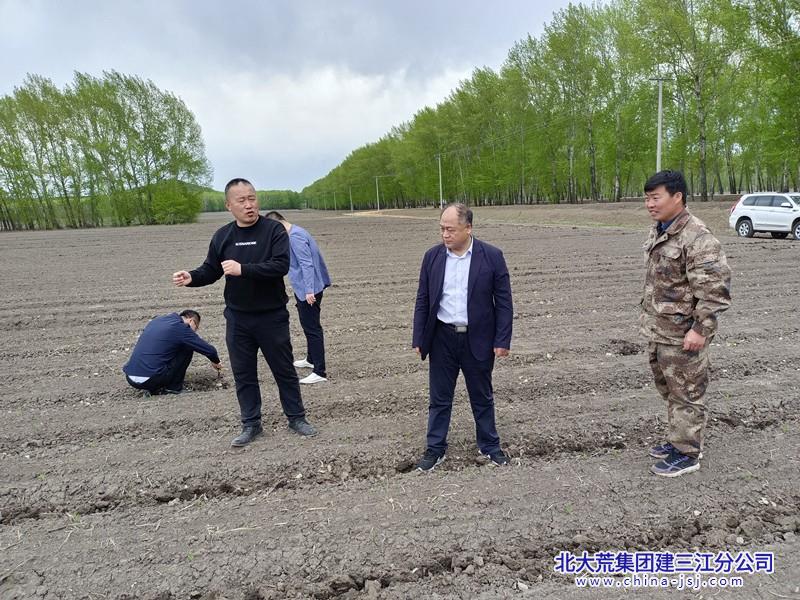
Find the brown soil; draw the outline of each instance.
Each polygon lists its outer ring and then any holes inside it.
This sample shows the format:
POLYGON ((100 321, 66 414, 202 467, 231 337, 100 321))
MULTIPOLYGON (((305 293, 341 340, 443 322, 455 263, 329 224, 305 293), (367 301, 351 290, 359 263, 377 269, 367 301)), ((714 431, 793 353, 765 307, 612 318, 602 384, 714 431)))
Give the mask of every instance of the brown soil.
MULTIPOLYGON (((800 594, 800 428, 798 317, 800 241, 737 238, 725 227, 728 205, 701 206, 724 243, 734 274, 734 307, 724 316, 713 349, 713 383, 707 398, 712 410, 702 471, 671 481, 650 475, 647 450, 664 432, 665 407, 654 391, 636 325, 643 271, 640 251, 647 221, 638 204, 605 207, 546 207, 478 209, 475 234, 505 250, 516 302, 512 356, 496 363, 495 380, 499 432, 514 465, 495 469, 477 460, 473 425, 462 381, 458 387, 447 462, 428 475, 411 470, 424 448, 428 367, 410 350, 411 316, 421 255, 437 241, 436 210, 363 215, 298 213, 288 217, 311 230, 321 244, 335 281, 322 305, 331 382, 302 389, 309 417, 322 434, 306 440, 287 430, 267 368, 261 363, 266 435, 242 451, 228 445, 238 431, 238 410, 229 373, 219 382, 204 359, 195 358, 186 380, 192 391, 179 396, 146 398, 125 384, 120 370, 146 321, 156 315, 191 306, 203 314, 202 334, 219 348, 226 363, 221 283, 202 289, 175 289, 170 282, 171 272, 200 265, 212 233, 228 216, 207 214, 196 225, 83 231, 11 233, 0 235, 2 418, 0 433, 0 598, 248 598, 618 598, 624 590, 577 591, 571 578, 553 573, 553 558, 560 550, 769 550, 777 554, 775 575, 746 576, 739 598, 797 598, 800 594)), ((648 598, 699 597, 685 592, 640 590, 648 598)), ((292 307, 296 356, 304 356, 305 345, 292 307)), ((705 597, 728 597, 731 591, 704 590, 705 597)))

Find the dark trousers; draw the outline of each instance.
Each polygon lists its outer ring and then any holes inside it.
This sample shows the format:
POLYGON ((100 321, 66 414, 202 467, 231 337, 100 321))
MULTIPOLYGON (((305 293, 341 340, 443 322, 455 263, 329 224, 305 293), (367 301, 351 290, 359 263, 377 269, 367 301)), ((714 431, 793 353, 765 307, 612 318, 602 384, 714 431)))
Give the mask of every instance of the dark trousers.
POLYGON ((326 373, 324 339, 323 330, 320 323, 321 305, 323 295, 323 291, 315 295, 316 301, 313 305, 309 305, 305 300, 298 300, 296 305, 298 312, 300 322, 307 341, 307 361, 314 365, 313 372, 321 377, 327 377, 326 373))
POLYGON ((147 381, 140 383, 135 382, 126 375, 127 382, 134 388, 144 390, 155 393, 164 388, 166 388, 177 391, 182 389, 186 372, 193 357, 193 350, 184 346, 168 364, 164 370, 158 374, 150 377, 147 381))
POLYGON ((447 436, 452 410, 455 386, 459 371, 463 373, 475 422, 477 444, 480 451, 485 454, 500 451, 500 441, 496 430, 492 381, 494 357, 480 362, 472 354, 466 333, 457 333, 449 327, 441 323, 437 323, 429 356, 430 365, 429 374, 430 395, 427 440, 427 448, 444 455, 447 448, 447 436))
POLYGON ((226 341, 240 409, 242 425, 246 426, 259 424, 261 420, 261 395, 258 377, 258 350, 262 353, 276 382, 283 411, 287 418, 291 421, 305 416, 297 373, 294 368, 289 326, 289 315, 285 306, 272 311, 255 313, 249 313, 225 309, 226 325, 226 341))

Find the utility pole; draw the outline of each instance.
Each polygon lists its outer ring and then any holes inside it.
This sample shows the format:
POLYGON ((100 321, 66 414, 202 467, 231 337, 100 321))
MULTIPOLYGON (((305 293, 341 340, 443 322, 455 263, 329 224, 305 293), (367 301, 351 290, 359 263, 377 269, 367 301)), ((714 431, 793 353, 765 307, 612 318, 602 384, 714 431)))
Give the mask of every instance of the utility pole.
POLYGON ((663 87, 663 82, 669 80, 669 78, 658 77, 649 79, 658 82, 658 107, 657 130, 656 168, 656 172, 661 172, 662 137, 663 101, 662 103, 663 87))
POLYGON ((662 138, 662 127, 663 105, 662 99, 663 91, 663 79, 658 79, 658 114, 657 137, 657 141, 656 172, 661 172, 661 160, 662 138))
POLYGON ((442 176, 441 157, 441 153, 437 153, 436 156, 438 163, 439 187, 440 211, 443 207, 443 197, 442 176))
POLYGON ((351 213, 355 211, 353 209, 352 190, 352 186, 349 186, 349 191, 350 207, 351 213))
POLYGON ((333 210, 335 211, 337 210, 336 199, 336 191, 334 191, 333 194, 333 210))
POLYGON ((386 175, 381 175, 375 176, 376 186, 376 194, 377 210, 380 211, 380 197, 378 180, 381 178, 390 177, 394 177, 394 175, 392 174, 384 174, 386 175))
POLYGON ((525 201, 525 128, 524 123, 521 126, 521 155, 522 159, 521 178, 521 191, 520 204, 523 204, 525 201))

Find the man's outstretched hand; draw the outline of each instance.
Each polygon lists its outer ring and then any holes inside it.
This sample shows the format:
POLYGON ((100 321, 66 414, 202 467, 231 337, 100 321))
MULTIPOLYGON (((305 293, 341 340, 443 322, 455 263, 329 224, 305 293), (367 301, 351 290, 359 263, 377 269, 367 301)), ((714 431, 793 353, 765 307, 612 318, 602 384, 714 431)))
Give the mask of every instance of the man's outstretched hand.
POLYGON ((188 271, 178 271, 173 274, 172 279, 174 285, 181 287, 189 285, 192 281, 192 277, 188 271))

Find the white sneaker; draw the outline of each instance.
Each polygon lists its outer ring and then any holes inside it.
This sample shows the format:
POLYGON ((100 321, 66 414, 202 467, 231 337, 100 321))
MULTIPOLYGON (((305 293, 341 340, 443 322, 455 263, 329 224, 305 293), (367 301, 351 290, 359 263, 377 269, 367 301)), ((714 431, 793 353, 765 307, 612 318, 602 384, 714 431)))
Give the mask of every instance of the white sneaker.
POLYGON ((303 359, 294 361, 293 366, 296 368, 313 368, 314 365, 308 362, 306 358, 303 359))
POLYGON ((305 377, 299 380, 299 383, 304 384, 313 384, 317 383, 326 382, 327 379, 316 374, 312 372, 312 373, 305 377))

